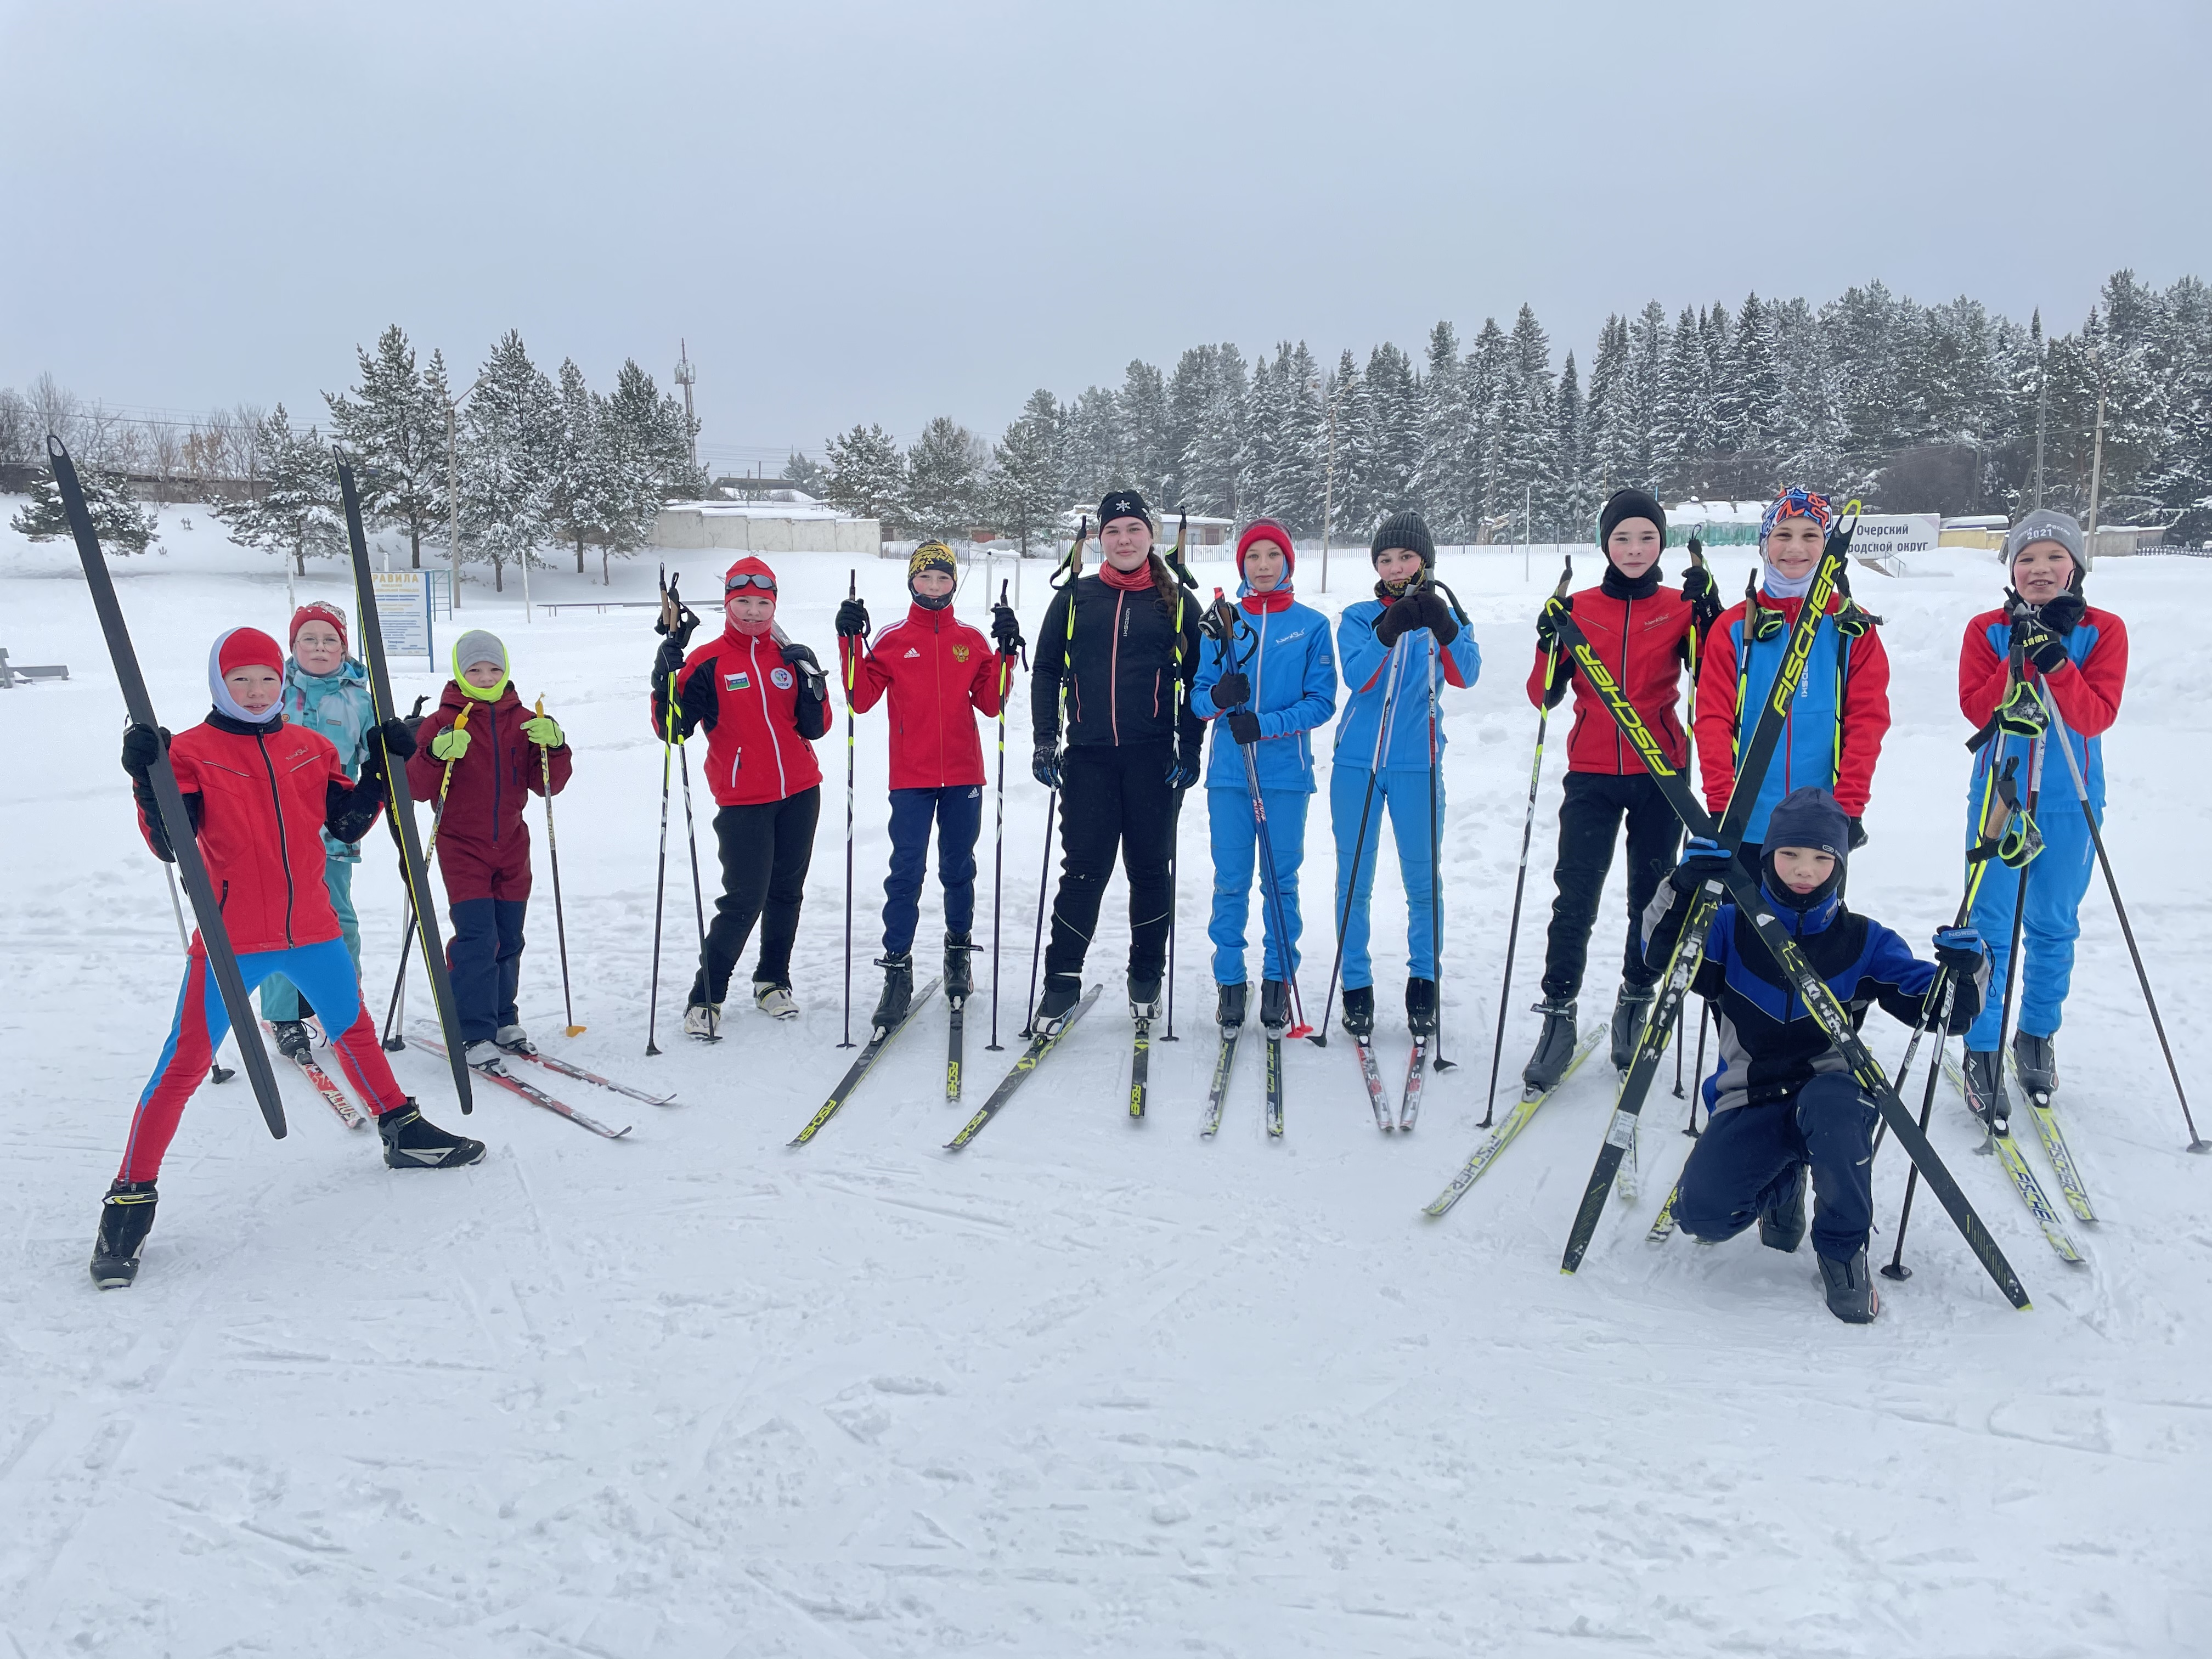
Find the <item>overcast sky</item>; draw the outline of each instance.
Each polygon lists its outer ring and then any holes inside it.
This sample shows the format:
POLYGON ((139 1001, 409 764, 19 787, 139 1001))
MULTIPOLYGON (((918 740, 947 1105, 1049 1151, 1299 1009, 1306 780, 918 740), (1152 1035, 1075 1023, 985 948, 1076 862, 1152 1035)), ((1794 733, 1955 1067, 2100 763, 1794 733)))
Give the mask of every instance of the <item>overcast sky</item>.
POLYGON ((2212 142, 2203 125, 2212 23, 2205 0, 1855 0, 1850 3, 1302 3, 1033 4, 872 0, 729 3, 74 3, 0 0, 0 70, 10 138, 0 274, 0 386, 51 371, 78 392, 126 406, 186 410, 280 398, 302 416, 352 376, 351 349, 392 322, 471 367, 512 325, 549 372, 572 355, 596 386, 633 355, 663 383, 688 338, 710 459, 769 459, 866 419, 907 437, 940 411, 995 437, 1035 386, 1068 394, 1202 340, 1306 339, 1325 358, 1389 337, 1413 350, 1440 316, 1463 333, 1531 301, 1555 341, 1584 362, 1607 311, 1781 294, 1823 298, 1872 276, 1923 300, 1968 293, 2013 314, 2077 324, 2107 271, 2128 264, 2154 283, 2212 271, 2212 142))

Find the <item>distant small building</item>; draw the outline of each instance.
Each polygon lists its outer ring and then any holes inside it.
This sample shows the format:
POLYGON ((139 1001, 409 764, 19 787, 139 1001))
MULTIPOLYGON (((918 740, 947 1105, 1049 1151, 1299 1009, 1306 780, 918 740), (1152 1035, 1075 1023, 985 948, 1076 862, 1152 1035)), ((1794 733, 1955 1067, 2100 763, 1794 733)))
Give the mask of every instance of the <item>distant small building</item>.
POLYGON ((848 517, 792 489, 785 492, 793 499, 753 502, 708 501, 676 503, 663 508, 655 520, 653 544, 674 550, 718 549, 762 553, 824 553, 876 556, 884 538, 877 520, 848 517))

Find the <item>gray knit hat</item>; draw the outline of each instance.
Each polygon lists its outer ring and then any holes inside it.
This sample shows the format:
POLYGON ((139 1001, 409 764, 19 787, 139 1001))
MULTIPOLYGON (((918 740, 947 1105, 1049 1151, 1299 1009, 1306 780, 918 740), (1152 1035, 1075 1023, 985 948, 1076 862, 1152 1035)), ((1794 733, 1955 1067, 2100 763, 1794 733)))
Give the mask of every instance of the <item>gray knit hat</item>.
POLYGON ((2092 562, 2081 525, 2070 515, 2045 507, 2031 510, 2007 534, 2002 552, 2008 572, 2021 551, 2032 544, 2042 541, 2056 542, 2064 547, 2074 562, 2078 574, 2086 574, 2092 562))
POLYGON ((1426 568, 1434 569, 1435 549, 1431 535, 1419 513, 1408 509, 1395 514, 1384 520, 1374 535, 1370 548, 1370 561, 1377 560, 1383 550, 1399 549, 1415 551, 1426 568))

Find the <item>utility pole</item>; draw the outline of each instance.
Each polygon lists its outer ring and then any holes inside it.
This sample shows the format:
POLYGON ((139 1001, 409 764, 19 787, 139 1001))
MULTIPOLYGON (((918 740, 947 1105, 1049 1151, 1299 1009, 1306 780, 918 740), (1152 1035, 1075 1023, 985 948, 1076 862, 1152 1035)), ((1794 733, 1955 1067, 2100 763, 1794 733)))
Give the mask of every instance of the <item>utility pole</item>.
POLYGON ((1529 579, 1533 538, 1533 482, 1524 482, 1524 583, 1529 579))
POLYGON ((698 466, 692 389, 696 380, 696 369, 688 362, 688 343, 679 337, 679 362, 674 372, 675 381, 683 387, 687 422, 687 433, 690 465, 695 474, 698 466))
POLYGON ((1321 592, 1325 595, 1328 591, 1329 553, 1333 514, 1333 488, 1336 442, 1336 396, 1332 392, 1328 405, 1328 446, 1325 479, 1321 592))
POLYGON ((2040 348, 2039 363, 2039 403, 2034 471, 2033 506, 2039 509, 2043 506, 2045 474, 2044 465, 2045 441, 2047 414, 2047 372, 2048 341, 2045 336, 2040 348))
POLYGON ((2094 557, 2101 481, 2101 461, 2102 435, 2106 408, 2106 389, 2102 369, 2101 346, 2100 343, 2093 350, 2093 360, 2098 378, 2099 397, 2093 444, 2093 473, 2087 535, 2087 551, 2091 560, 2094 557))
POLYGON ((459 409, 483 384, 481 374, 459 398, 445 399, 448 447, 449 545, 451 559, 449 600, 453 611, 460 609, 461 548, 458 501, 457 418, 459 409))

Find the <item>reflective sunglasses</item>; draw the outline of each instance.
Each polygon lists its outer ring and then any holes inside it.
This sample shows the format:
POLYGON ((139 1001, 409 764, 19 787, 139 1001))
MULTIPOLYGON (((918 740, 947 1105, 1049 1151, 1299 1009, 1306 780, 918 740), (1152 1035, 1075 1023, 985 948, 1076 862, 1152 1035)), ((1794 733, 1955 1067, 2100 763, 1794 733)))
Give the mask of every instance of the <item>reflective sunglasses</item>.
POLYGON ((757 588, 773 595, 776 590, 775 580, 770 576, 757 574, 752 573, 740 573, 731 576, 726 581, 726 594, 748 588, 757 588))

